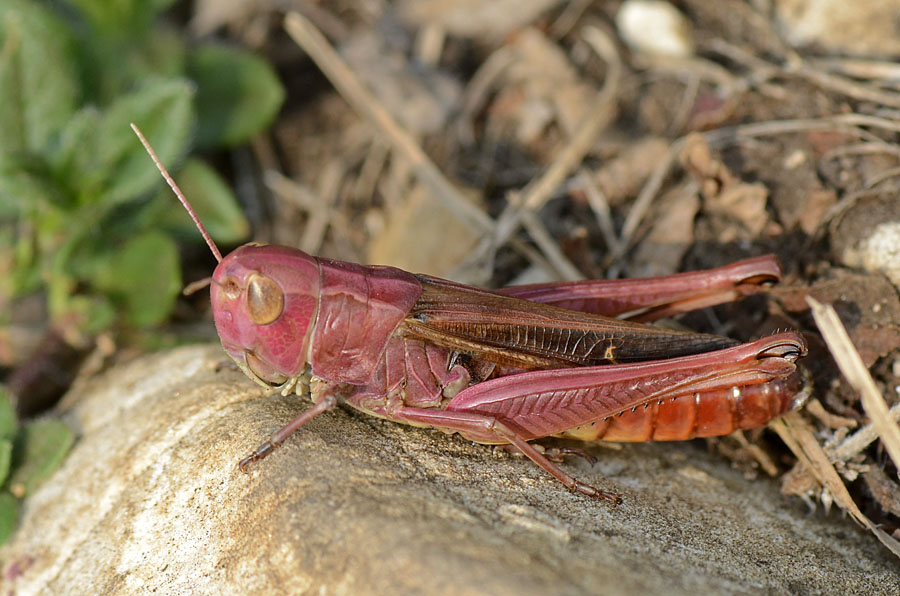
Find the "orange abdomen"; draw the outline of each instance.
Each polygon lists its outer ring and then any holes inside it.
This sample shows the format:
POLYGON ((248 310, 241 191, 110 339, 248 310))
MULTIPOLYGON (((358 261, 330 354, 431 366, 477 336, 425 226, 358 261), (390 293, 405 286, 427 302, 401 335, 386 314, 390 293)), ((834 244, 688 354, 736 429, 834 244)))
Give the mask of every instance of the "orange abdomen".
POLYGON ((726 435, 737 430, 760 427, 801 404, 807 395, 804 381, 800 373, 796 372, 787 377, 760 384, 686 395, 660 400, 652 400, 633 408, 563 432, 559 436, 584 440, 628 442, 685 440, 694 438, 726 435))

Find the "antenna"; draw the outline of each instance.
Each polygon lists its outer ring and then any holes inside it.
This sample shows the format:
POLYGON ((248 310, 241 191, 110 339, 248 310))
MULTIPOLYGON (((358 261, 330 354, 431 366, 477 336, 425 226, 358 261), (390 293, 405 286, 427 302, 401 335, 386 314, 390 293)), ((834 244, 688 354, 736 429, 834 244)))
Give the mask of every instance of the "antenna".
POLYGON ((201 222, 190 204, 162 163, 152 147, 137 126, 133 122, 129 125, 135 133, 155 164, 165 180, 189 214, 218 262, 222 262, 222 255, 214 242, 201 222))

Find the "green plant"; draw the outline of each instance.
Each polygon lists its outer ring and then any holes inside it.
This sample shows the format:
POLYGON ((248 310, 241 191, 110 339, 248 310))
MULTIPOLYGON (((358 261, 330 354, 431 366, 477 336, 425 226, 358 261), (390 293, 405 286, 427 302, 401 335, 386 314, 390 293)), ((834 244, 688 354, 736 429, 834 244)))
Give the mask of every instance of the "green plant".
POLYGON ((74 440, 73 432, 62 422, 50 419, 42 419, 29 422, 22 426, 18 425, 10 396, 0 385, 0 488, 0 544, 6 541, 14 529, 18 513, 18 501, 32 492, 61 465, 74 440))
POLYGON ((52 327, 66 337, 86 338, 110 329, 148 329, 168 319, 182 284, 175 238, 197 238, 192 223, 161 187, 157 172, 127 125, 137 122, 166 164, 180 163, 175 178, 191 191, 189 196, 214 237, 223 245, 240 242, 250 230, 230 190, 210 166, 188 154, 195 148, 206 150, 240 144, 272 122, 283 99, 283 90, 269 64, 247 51, 211 43, 190 47, 176 31, 157 24, 171 0, 70 0, 66 3, 29 0, 0 0, 0 330, 11 322, 9 305, 26 294, 44 294, 52 327))

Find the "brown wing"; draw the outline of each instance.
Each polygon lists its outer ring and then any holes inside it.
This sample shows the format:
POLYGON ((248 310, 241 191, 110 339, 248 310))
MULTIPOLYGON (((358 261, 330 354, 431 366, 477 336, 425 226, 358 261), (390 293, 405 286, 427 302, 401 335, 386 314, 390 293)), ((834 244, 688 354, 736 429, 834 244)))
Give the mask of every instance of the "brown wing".
POLYGON ((569 367, 663 359, 710 351, 734 345, 734 341, 720 336, 672 330, 595 315, 509 297, 436 278, 419 275, 423 292, 404 323, 404 333, 417 336, 444 347, 502 364, 528 369, 569 367))

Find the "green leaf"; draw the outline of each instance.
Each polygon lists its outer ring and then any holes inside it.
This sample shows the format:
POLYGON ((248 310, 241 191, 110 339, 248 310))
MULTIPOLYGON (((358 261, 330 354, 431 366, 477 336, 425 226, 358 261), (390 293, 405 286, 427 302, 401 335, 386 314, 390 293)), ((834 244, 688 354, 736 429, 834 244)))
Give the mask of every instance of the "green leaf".
POLYGON ((198 119, 197 146, 204 148, 239 145, 261 131, 272 122, 284 99, 284 90, 271 66, 260 57, 243 50, 210 44, 199 48, 188 57, 188 72, 197 84, 197 103, 198 119))
POLYGON ((3 0, 0 4, 0 160, 3 155, 25 151, 40 153, 73 113, 78 103, 80 94, 71 35, 64 22, 41 3, 28 0, 3 0))
POLYGON ((30 494, 59 468, 74 441, 74 434, 63 422, 50 419, 43 419, 27 423, 16 438, 13 454, 14 470, 10 478, 9 486, 12 493, 20 498, 30 494))
POLYGON ((13 443, 11 439, 4 439, 0 439, 0 486, 4 483, 9 474, 13 447, 13 443))
POLYGON ((18 516, 18 501, 10 493, 0 493, 0 544, 5 543, 12 533, 15 527, 18 516))
POLYGON ((106 167, 110 173, 107 189, 102 200, 107 206, 126 202, 148 192, 160 180, 159 173, 129 126, 131 122, 136 123, 153 146, 163 163, 168 164, 186 152, 194 117, 192 102, 192 86, 184 80, 171 80, 153 79, 140 89, 119 99, 104 113, 98 132, 98 156, 101 167, 106 167))
POLYGON ((97 335, 112 328, 117 319, 118 311, 107 297, 99 294, 89 295, 75 295, 67 294, 56 309, 52 313, 54 321, 63 321, 76 326, 79 332, 93 336, 97 335))
POLYGON ((174 0, 68 0, 68 3, 76 7, 99 33, 106 35, 126 35, 138 33, 148 28, 155 16, 164 9, 172 4, 174 0))
POLYGON ((182 285, 177 248, 173 240, 160 231, 154 230, 137 236, 128 242, 98 269, 94 284, 121 302, 125 308, 125 315, 130 324, 137 327, 149 327, 160 323, 166 319, 171 312, 182 285))
POLYGON ((0 217, 12 217, 26 215, 32 216, 36 212, 43 214, 45 210, 60 207, 65 208, 72 205, 72 198, 55 185, 50 168, 44 160, 32 154, 20 153, 12 155, 7 155, 5 159, 0 159, 0 217))
MULTIPOLYGON (((4 229, 0 228, 0 257, 3 261, 7 274, 0 277, 0 301, 15 299, 39 290, 43 282, 31 235, 27 233, 13 239, 9 234, 9 228, 4 229)), ((8 321, 12 316, 12 309, 7 309, 6 313, 0 310, 0 320, 8 321)))
MULTIPOLYGON (((217 243, 226 245, 239 243, 250 236, 250 226, 234 194, 218 173, 204 162, 196 159, 190 159, 174 178, 191 204, 200 220, 217 243)), ((181 236, 199 241, 200 235, 186 210, 178 208, 177 200, 167 186, 147 205, 148 226, 168 229, 181 236)))
MULTIPOLYGON (((96 34, 89 31, 83 33, 80 47, 81 53, 79 61, 82 65, 82 83, 86 103, 106 107, 151 77, 176 78, 183 76, 186 68, 187 40, 183 32, 161 25, 150 24, 135 27, 134 31, 129 31, 130 25, 114 26, 111 30, 96 34)), ((113 3, 103 0, 105 4, 112 5, 113 3)))
POLYGON ((12 401, 12 396, 4 386, 0 385, 0 439, 11 439, 14 437, 18 424, 16 413, 12 401))
POLYGON ((100 164, 98 158, 98 132, 102 116, 99 110, 94 107, 88 107, 78 111, 70 118, 61 132, 60 140, 51 161, 57 179, 64 180, 75 196, 96 195, 102 192, 105 188, 109 170, 113 164, 100 164))
POLYGON ((183 32, 173 29, 154 27, 150 32, 145 42, 140 48, 140 63, 132 67, 136 75, 142 78, 153 75, 170 78, 176 78, 184 76, 188 51, 187 38, 183 32))

